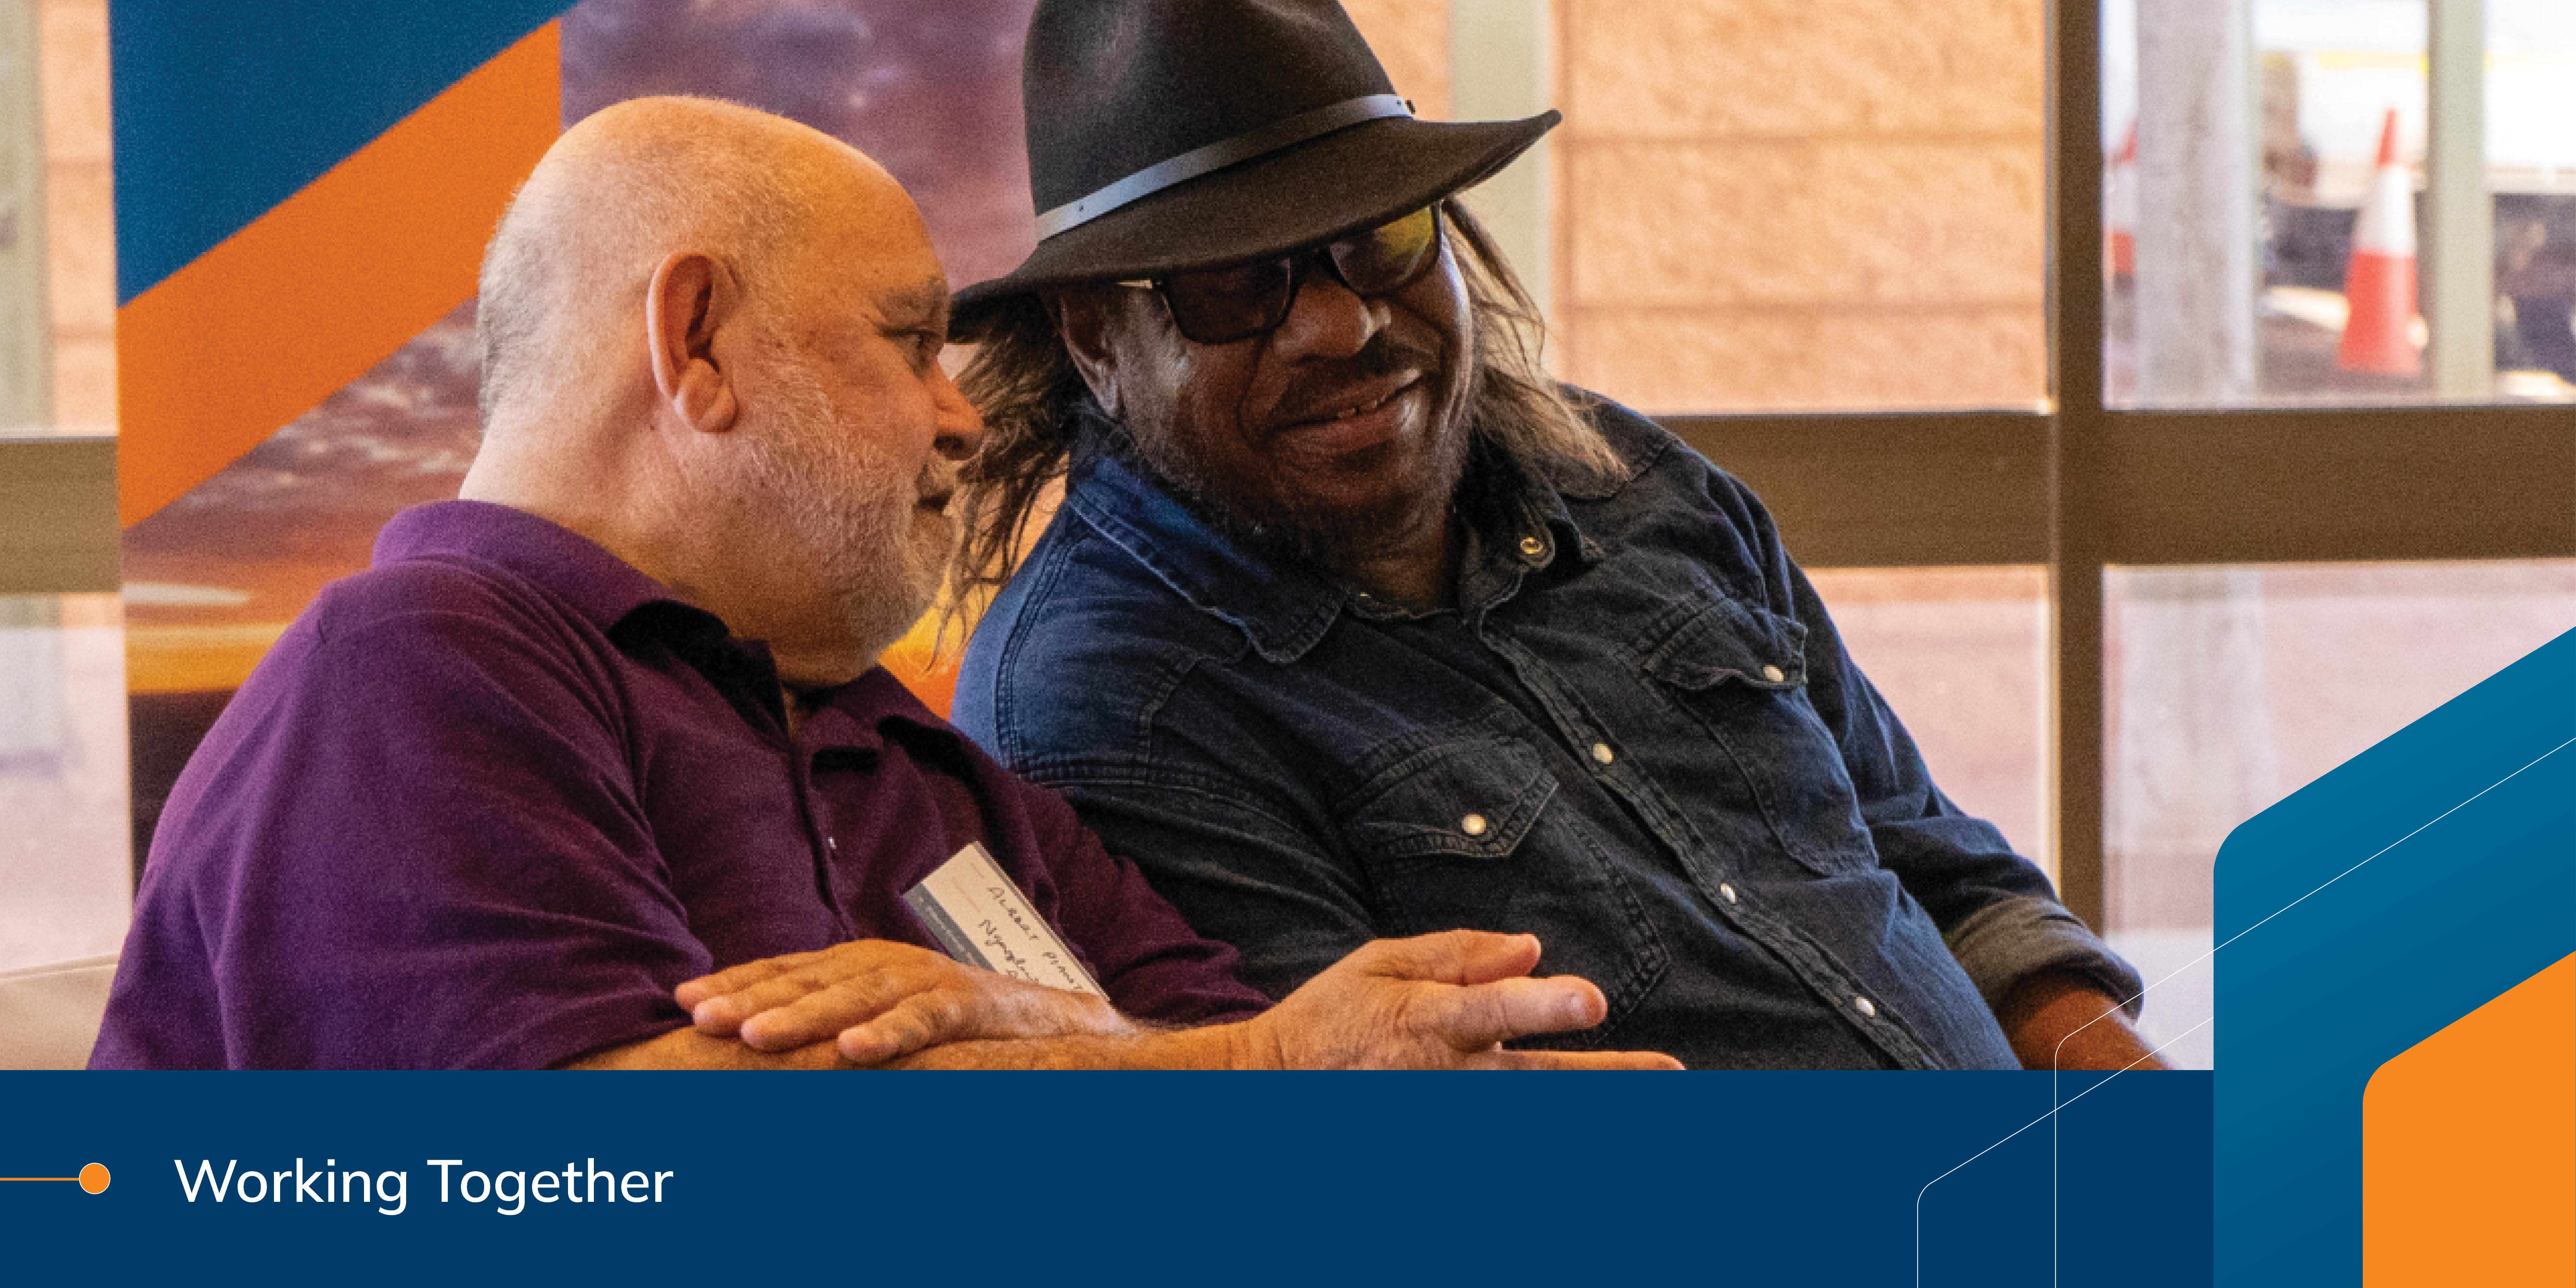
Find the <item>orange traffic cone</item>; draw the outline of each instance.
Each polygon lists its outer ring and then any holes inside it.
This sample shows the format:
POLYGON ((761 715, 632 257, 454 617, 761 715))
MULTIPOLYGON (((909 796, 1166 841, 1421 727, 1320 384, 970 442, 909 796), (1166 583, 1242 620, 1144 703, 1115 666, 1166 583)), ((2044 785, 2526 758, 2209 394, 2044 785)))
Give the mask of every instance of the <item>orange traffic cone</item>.
POLYGON ((2129 278, 2135 275, 2135 240, 2139 203, 2136 172, 2137 156, 2137 127, 2133 122, 2111 164, 2105 186, 2106 244, 2106 265, 2114 278, 2129 278))
POLYGON ((2338 366, 2347 371, 2395 375, 2418 375, 2421 358, 2410 335, 2417 304, 2417 249, 2411 173, 2396 161, 2398 114, 2393 108, 2387 113, 2372 187, 2359 216, 2349 262, 2345 293, 2349 310, 2338 353, 2338 366))

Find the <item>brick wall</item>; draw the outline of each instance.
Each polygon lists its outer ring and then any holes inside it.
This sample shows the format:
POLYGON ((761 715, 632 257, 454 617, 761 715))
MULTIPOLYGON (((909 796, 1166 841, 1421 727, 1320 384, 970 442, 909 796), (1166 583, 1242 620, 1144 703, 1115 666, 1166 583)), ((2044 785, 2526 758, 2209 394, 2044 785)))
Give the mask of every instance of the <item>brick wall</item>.
POLYGON ((1655 412, 2029 405, 2045 397, 2043 0, 1557 0, 1559 101, 1568 119, 1558 134, 1558 366, 1566 376, 1655 412))
POLYGON ((1344 7, 1378 56, 1399 93, 1411 99, 1420 117, 1447 118, 1449 98, 1448 47, 1448 0, 1343 0, 1344 7))

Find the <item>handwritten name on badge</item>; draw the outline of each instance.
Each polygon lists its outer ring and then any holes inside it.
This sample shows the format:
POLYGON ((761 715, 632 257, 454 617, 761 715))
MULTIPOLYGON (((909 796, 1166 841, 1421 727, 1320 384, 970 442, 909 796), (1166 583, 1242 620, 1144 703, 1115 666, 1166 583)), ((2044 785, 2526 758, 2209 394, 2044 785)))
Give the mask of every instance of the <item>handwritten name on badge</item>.
POLYGON ((970 843, 903 897, 906 903, 954 959, 1024 981, 1106 998, 1106 994, 1046 921, 1030 905, 981 844, 970 843))

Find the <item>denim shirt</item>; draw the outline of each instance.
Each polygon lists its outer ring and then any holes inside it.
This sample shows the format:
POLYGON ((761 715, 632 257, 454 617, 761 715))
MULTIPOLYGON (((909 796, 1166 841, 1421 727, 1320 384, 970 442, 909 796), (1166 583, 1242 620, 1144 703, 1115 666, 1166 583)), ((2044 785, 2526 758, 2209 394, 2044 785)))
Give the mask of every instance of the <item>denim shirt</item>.
POLYGON ((1989 1007, 2035 970, 2072 968, 2114 997, 2136 997, 2137 975, 2056 901, 2042 872, 1938 791, 1910 737, 1844 649, 1823 606, 1752 493, 1652 422, 1604 402, 1589 413, 1634 473, 1622 484, 1539 478, 1480 450, 1458 508, 1467 531, 1454 610, 1408 614, 1234 542, 1121 453, 1080 455, 1060 511, 973 636, 955 697, 954 722, 1020 773, 1065 793, 1113 851, 1131 857, 1201 933, 1238 946, 1246 980, 1278 997, 1370 939, 1465 927, 1538 936, 1541 974, 1580 974, 1608 997, 1606 1022, 1528 1045, 1664 1050, 1694 1067, 2011 1068, 2017 1063, 1989 1007))

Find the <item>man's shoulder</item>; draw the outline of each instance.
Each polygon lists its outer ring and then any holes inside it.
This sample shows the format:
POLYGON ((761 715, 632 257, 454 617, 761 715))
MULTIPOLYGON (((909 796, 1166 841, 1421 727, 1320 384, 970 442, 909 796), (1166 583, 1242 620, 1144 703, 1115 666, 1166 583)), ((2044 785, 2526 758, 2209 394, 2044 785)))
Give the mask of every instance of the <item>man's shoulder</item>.
POLYGON ((1559 487, 1572 500, 1598 500, 1630 491, 1642 483, 1649 487, 1675 487, 1749 498, 1752 492, 1744 483, 1709 458, 1685 438, 1657 420, 1597 392, 1570 385, 1562 387, 1568 398, 1592 423, 1625 468, 1625 477, 1614 483, 1586 487, 1578 485, 1559 487))
POLYGON ((1605 396, 1568 385, 1565 393, 1596 427, 1624 467, 1623 477, 1594 484, 1559 482, 1558 491, 1590 530, 1635 526, 1640 533, 1682 531, 1696 524, 1715 523, 1766 545, 1772 520, 1752 489, 1670 428, 1605 396))
POLYGON ((153 863, 198 850, 210 862, 231 862, 236 852, 279 834, 308 835, 312 820, 339 813, 351 793, 372 793, 391 783, 434 785, 523 746, 553 758, 606 762, 620 753, 613 726, 623 706, 604 670, 588 661, 566 614, 551 611, 532 590, 451 561, 407 559, 379 565, 326 586, 262 659, 200 743, 176 782, 155 843, 153 863))
POLYGON ((1168 680, 1204 660, 1239 655, 1245 647, 1241 633, 1201 614, 1123 548, 1101 537, 1077 514, 1062 511, 978 623, 963 656, 952 716, 957 726, 1007 764, 1024 771, 1074 749, 1125 745, 1140 736, 1168 689, 1168 680))
POLYGON ((580 630, 580 614, 566 601, 512 572, 445 556, 414 556, 380 563, 324 586, 290 632, 307 636, 308 652, 405 652, 416 649, 473 654, 568 654, 601 644, 586 638, 599 632, 580 630))
POLYGON ((210 734, 198 758, 212 761, 280 738, 297 744, 349 734, 345 727, 421 717, 452 702, 461 688, 511 693, 529 709, 562 707, 543 693, 550 688, 587 707, 569 691, 591 687, 580 676, 597 671, 582 657, 600 646, 586 643, 571 614, 531 587, 457 561, 405 559, 378 565, 326 585, 263 657, 210 734))
POLYGON ((523 623, 547 615, 542 592, 498 571, 451 558, 411 557, 384 562, 326 584, 303 615, 322 640, 419 624, 426 619, 458 619, 498 624, 523 623))

